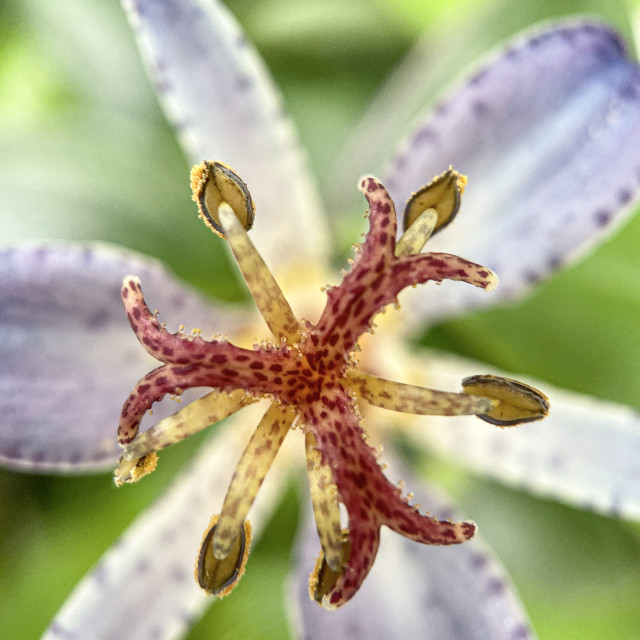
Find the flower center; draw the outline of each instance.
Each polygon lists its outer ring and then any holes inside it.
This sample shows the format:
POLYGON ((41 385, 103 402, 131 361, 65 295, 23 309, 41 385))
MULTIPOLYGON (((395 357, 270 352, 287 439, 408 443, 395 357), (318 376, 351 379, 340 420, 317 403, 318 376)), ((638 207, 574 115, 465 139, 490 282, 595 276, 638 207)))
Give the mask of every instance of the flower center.
POLYGON ((116 483, 132 482, 155 468, 156 452, 264 397, 272 401, 239 461, 220 512, 206 531, 198 561, 197 578, 204 590, 222 596, 231 590, 243 572, 249 548, 247 514, 267 472, 294 420, 304 431, 311 498, 322 550, 310 587, 312 597, 329 609, 341 605, 353 596, 368 573, 377 552, 381 525, 419 542, 444 545, 461 543, 475 534, 473 523, 443 521, 421 514, 384 475, 362 425, 361 405, 368 404, 400 412, 429 415, 475 415, 502 427, 542 418, 549 407, 544 395, 520 383, 493 376, 474 376, 463 381, 463 392, 450 393, 384 380, 359 369, 353 355, 361 336, 371 330, 374 317, 405 288, 431 281, 458 280, 489 291, 498 282, 491 270, 449 253, 420 253, 430 234, 445 227, 457 213, 465 179, 450 170, 411 196, 404 213, 409 228, 397 242, 395 206, 383 185, 373 177, 363 177, 359 185, 369 204, 369 231, 341 285, 328 289, 325 308, 316 324, 299 321, 247 234, 255 216, 249 189, 227 165, 205 162, 192 170, 194 197, 207 224, 228 241, 261 314, 276 340, 244 349, 223 340, 167 333, 146 305, 139 282, 133 276, 125 279, 122 294, 129 321, 141 344, 163 364, 140 380, 123 406, 118 435, 125 452, 116 473, 116 483), (141 416, 165 395, 196 387, 208 387, 214 391, 139 435, 141 416), (341 528, 340 503, 347 509, 348 529, 341 528))

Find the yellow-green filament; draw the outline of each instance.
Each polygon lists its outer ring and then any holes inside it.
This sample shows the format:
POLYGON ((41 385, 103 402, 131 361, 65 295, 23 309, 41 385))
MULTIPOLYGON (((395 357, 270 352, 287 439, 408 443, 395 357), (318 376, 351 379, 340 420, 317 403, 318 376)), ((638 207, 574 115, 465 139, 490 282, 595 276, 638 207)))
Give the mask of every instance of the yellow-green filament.
POLYGON ((290 306, 277 283, 231 208, 227 203, 222 203, 218 210, 218 218, 244 277, 255 301, 269 328, 277 338, 286 338, 290 345, 300 341, 300 326, 290 306))
POLYGON ((352 390, 361 398, 375 406, 405 413, 428 415, 475 415, 488 413, 498 405, 497 401, 491 398, 469 395, 465 393, 455 393, 433 390, 421 387, 387 380, 358 371, 351 370, 347 374, 347 379, 352 390))
POLYGON ((241 530, 250 508, 267 473, 295 417, 294 411, 290 409, 283 409, 274 401, 266 412, 246 447, 237 465, 228 490, 213 538, 213 552, 217 559, 226 558, 241 530))
POLYGON ((322 461, 321 453, 316 447, 316 440, 313 434, 307 432, 305 440, 309 487, 316 525, 325 560, 332 571, 337 574, 342 573, 342 552, 343 542, 341 529, 339 503, 337 497, 337 490, 330 467, 322 461))
POLYGON ((176 443, 192 435, 225 418, 256 400, 241 389, 237 389, 230 392, 221 392, 215 391, 193 402, 174 414, 162 420, 144 432, 136 436, 124 449, 123 456, 124 460, 135 460, 176 443))
POLYGON ((349 536, 349 531, 345 529, 341 533, 340 572, 333 571, 326 560, 322 550, 316 561, 315 567, 310 576, 309 583, 309 594, 312 600, 322 604, 326 609, 333 609, 337 608, 324 598, 335 586, 339 577, 343 572, 343 568, 349 561, 351 554, 351 542, 349 536))

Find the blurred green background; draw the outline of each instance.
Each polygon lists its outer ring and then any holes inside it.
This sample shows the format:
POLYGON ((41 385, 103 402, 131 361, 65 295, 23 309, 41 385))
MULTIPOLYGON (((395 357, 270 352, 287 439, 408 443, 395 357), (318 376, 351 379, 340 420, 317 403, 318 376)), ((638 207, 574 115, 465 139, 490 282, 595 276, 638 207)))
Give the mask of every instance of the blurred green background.
MULTIPOLYGON (((179 275, 212 294, 233 300, 244 295, 222 251, 216 251, 195 215, 189 197, 188 168, 150 88, 118 2, 4 0, 0 6, 0 241, 38 238, 97 239, 122 244, 166 260, 179 275)), ((633 3, 614 0, 509 1, 331 0, 235 0, 227 2, 260 50, 282 90, 320 177, 327 175, 337 154, 384 79, 418 39, 433 44, 424 76, 424 104, 476 56, 523 27, 544 19, 578 13, 599 15, 622 31, 633 49, 633 3)), ((640 526, 575 510, 502 487, 435 460, 423 460, 422 469, 456 496, 462 513, 473 518, 511 573, 541 640, 640 639, 640 526)), ((637 391, 640 378, 640 217, 581 264, 556 277, 525 302, 440 325, 423 338, 425 343, 481 359, 515 372, 525 372, 561 386, 640 407, 637 391)), ((0 638, 37 639, 77 582, 132 520, 161 491, 198 445, 197 437, 163 453, 162 469, 131 490, 116 491, 109 475, 63 478, 0 472, 0 638)), ((232 597, 214 606, 188 637, 192 638, 289 638, 279 586, 286 576, 298 505, 297 492, 292 488, 254 551, 247 574, 232 597)), ((343 252, 357 239, 358 228, 336 226, 343 252)))

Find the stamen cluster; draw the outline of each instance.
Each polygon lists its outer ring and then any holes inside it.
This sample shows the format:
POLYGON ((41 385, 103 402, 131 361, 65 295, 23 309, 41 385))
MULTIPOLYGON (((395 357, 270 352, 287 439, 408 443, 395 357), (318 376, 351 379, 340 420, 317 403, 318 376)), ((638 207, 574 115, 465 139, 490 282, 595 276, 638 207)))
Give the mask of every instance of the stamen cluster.
POLYGON ((464 180, 451 170, 412 196, 407 206, 412 225, 398 243, 394 203, 381 183, 373 177, 364 177, 358 185, 369 203, 369 231, 341 285, 328 289, 326 306, 317 323, 299 322, 246 233, 255 213, 248 189, 232 170, 219 163, 203 163, 193 171, 194 196, 207 223, 228 240, 259 308, 276 340, 246 350, 221 339, 211 340, 166 331, 146 305, 139 282, 133 277, 125 278, 122 295, 129 321, 144 348, 164 364, 139 380, 123 407, 118 435, 125 454, 115 476, 118 483, 133 481, 155 466, 155 452, 263 397, 272 401, 239 462, 220 513, 206 530, 196 569, 198 582, 206 591, 220 595, 230 592, 242 573, 248 552, 250 531, 245 517, 286 434, 295 422, 304 430, 310 490, 322 551, 309 585, 312 597, 329 609, 342 605, 355 594, 374 562, 382 525, 421 543, 447 545, 466 541, 476 532, 474 523, 442 521, 419 513, 384 476, 375 449, 368 444, 359 406, 364 403, 410 413, 446 415, 476 415, 501 426, 542 417, 547 408, 545 396, 523 384, 488 376, 476 376, 462 393, 441 392, 385 380, 356 369, 352 355, 360 337, 371 328, 374 317, 406 287, 431 281, 458 280, 489 290, 498 282, 492 271, 451 254, 419 253, 432 231, 448 223, 458 209, 464 180), (192 387, 208 387, 214 392, 139 435, 140 419, 159 399, 192 387), (349 526, 342 530, 339 504, 346 508, 349 526))

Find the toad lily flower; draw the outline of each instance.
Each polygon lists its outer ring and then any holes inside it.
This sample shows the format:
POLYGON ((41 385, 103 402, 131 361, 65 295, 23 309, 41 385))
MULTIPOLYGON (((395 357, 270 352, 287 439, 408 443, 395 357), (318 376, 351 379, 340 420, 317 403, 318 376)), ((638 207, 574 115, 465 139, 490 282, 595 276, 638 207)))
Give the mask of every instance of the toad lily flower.
MULTIPOLYGON (((544 421, 506 430, 483 425, 474 415, 497 421, 537 417, 545 401, 527 385, 485 375, 465 381, 462 394, 434 393, 426 389, 456 389, 478 365, 417 349, 409 356, 401 341, 440 318, 517 297, 602 238, 629 213, 637 199, 640 170, 640 73, 611 29, 592 23, 563 24, 518 40, 483 65, 420 122, 400 148, 383 183, 367 177, 361 184, 370 205, 369 232, 342 284, 328 290, 326 310, 317 316, 318 285, 327 283, 327 236, 317 195, 278 97, 257 55, 221 4, 194 0, 129 0, 126 5, 159 93, 189 156, 196 162, 209 158, 227 161, 250 186, 258 207, 250 242, 245 230, 254 214, 245 187, 225 165, 207 165, 235 184, 238 198, 216 197, 203 173, 196 175, 210 224, 225 234, 274 339, 253 346, 251 317, 221 303, 207 303, 151 260, 107 247, 40 246, 14 247, 0 253, 2 423, 0 460, 10 468, 48 472, 117 468, 117 480, 132 480, 153 468, 155 451, 229 415, 164 497, 140 517, 73 593, 47 631, 45 638, 178 638, 211 601, 188 575, 199 547, 198 577, 208 591, 222 593, 237 582, 250 544, 246 513, 284 434, 297 422, 304 434, 313 507, 323 553, 312 582, 313 597, 335 607, 352 596, 370 567, 382 523, 403 535, 382 536, 375 564, 357 595, 340 610, 328 612, 309 600, 303 574, 292 582, 304 637, 413 637, 427 629, 435 638, 531 638, 528 622, 499 567, 475 540, 449 549, 416 545, 411 538, 426 542, 459 542, 473 534, 473 525, 446 522, 452 514, 430 490, 413 480, 411 489, 438 517, 422 516, 382 474, 370 440, 365 442, 359 415, 371 404, 410 412, 385 411, 385 422, 399 425, 417 446, 455 457, 477 471, 547 496, 625 517, 640 517, 640 421, 632 410, 543 386, 554 406, 544 421), (415 198, 406 233, 396 240, 393 206, 450 165, 469 176, 462 215, 429 241, 429 253, 419 253, 431 227, 442 196, 426 206, 415 198), (192 386, 213 387, 214 393, 163 419, 138 433, 138 421, 156 399, 192 386), (146 307, 139 282, 151 304, 167 317, 230 336, 248 336, 248 345, 166 332, 146 307), (432 284, 401 294, 403 311, 371 337, 364 335, 374 314, 405 287, 432 279, 445 281, 432 299, 432 284), (253 436, 242 431, 263 395, 272 401, 253 436), (137 344, 122 310, 121 292, 138 338, 163 367, 147 374, 154 362, 137 344), (114 428, 123 400, 139 380, 122 413, 119 448, 114 428), (458 414, 446 420, 411 416, 448 412, 458 414), (502 285, 489 294, 475 291, 492 285, 495 271, 502 285), (486 268, 448 254, 447 241, 460 254, 486 268), (262 258, 286 293, 289 306, 262 258), (533 402, 527 417, 520 410, 533 402)), ((250 512, 254 532, 257 536, 278 498, 298 432, 285 440, 250 512)), ((307 536, 304 529, 300 549, 302 572, 307 574, 318 549, 318 535, 307 536)))
POLYGON ((384 476, 361 424, 359 402, 413 414, 440 415, 476 415, 501 427, 544 418, 549 406, 543 394, 523 384, 493 376, 473 376, 462 381, 465 393, 448 393, 384 380, 358 370, 353 357, 359 338, 372 326, 373 318, 406 287, 430 281, 459 280, 488 291, 498 283, 492 271, 451 254, 419 253, 432 233, 446 226, 457 212, 464 178, 450 170, 411 196, 405 210, 406 232, 397 243, 395 206, 383 185, 373 177, 362 178, 359 185, 370 206, 370 229, 350 271, 339 286, 329 290, 326 305, 317 324, 297 320, 281 290, 244 231, 253 221, 253 203, 245 184, 227 167, 219 163, 204 163, 193 170, 194 199, 200 203, 201 215, 217 233, 227 238, 260 311, 276 339, 247 351, 222 340, 205 341, 201 338, 168 333, 146 306, 139 281, 133 277, 125 278, 122 295, 130 324, 146 351, 166 364, 150 372, 138 383, 123 406, 118 438, 126 450, 115 477, 118 484, 138 479, 156 467, 156 450, 184 438, 187 433, 208 426, 214 414, 223 418, 259 397, 272 397, 272 403, 249 442, 236 469, 219 517, 215 516, 204 538, 197 567, 197 579, 205 591, 226 596, 243 572, 249 546, 247 513, 279 448, 295 420, 304 430, 312 502, 322 551, 310 584, 311 596, 329 608, 341 606, 356 593, 372 565, 378 548, 381 523, 413 540, 429 544, 449 545, 466 541, 476 532, 474 524, 445 522, 420 514, 384 476), (215 392, 137 436, 140 420, 154 402, 191 387, 213 387, 215 392), (339 502, 347 508, 349 528, 342 530, 339 502))

